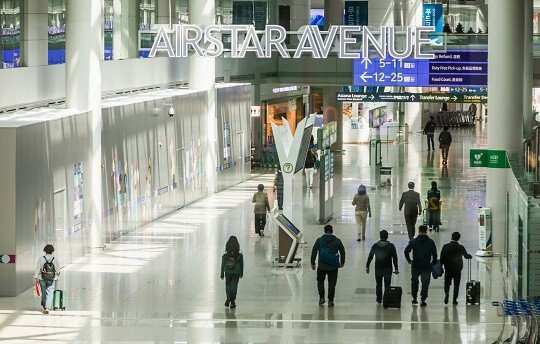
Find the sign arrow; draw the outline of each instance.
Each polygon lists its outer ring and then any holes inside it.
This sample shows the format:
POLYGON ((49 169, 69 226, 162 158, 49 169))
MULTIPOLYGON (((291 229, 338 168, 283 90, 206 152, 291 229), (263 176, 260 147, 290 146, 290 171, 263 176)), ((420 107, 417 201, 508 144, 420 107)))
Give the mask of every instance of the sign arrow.
POLYGON ((371 64, 372 63, 370 59, 366 57, 364 58, 363 59, 361 63, 364 64, 364 68, 367 69, 369 64, 371 64))
POLYGON ((453 100, 456 101, 457 99, 457 98, 454 94, 453 100))
POLYGON ((367 72, 365 72, 359 77, 361 78, 363 82, 367 82, 367 79, 371 79, 373 77, 371 76, 367 76, 367 72))
POLYGON ((371 94, 369 98, 371 99, 369 100, 373 100, 375 98, 373 94, 371 94))
POLYGON ((412 95, 411 94, 410 98, 413 102, 416 98, 416 96, 412 95))

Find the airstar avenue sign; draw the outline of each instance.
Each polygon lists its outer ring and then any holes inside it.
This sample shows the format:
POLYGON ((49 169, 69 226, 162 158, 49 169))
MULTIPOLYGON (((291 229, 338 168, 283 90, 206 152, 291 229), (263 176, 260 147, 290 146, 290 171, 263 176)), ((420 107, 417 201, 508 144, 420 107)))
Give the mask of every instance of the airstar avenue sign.
POLYGON ((430 26, 410 27, 405 27, 403 31, 390 27, 382 26, 376 31, 364 26, 331 26, 328 31, 320 31, 317 26, 305 26, 304 30, 298 32, 299 44, 293 49, 289 49, 286 44, 287 32, 284 28, 278 25, 267 25, 263 31, 256 31, 254 26, 246 25, 212 25, 204 26, 175 24, 169 29, 169 25, 162 25, 158 30, 148 57, 154 57, 158 51, 166 52, 169 57, 186 57, 193 52, 199 57, 220 57, 225 51, 230 51, 231 58, 244 58, 247 52, 254 52, 258 58, 272 58, 272 51, 277 51, 282 58, 298 58, 307 53, 314 58, 326 58, 330 52, 336 46, 338 58, 356 59, 374 52, 384 59, 388 55, 396 59, 404 59, 412 56, 416 59, 434 59, 434 54, 427 48, 432 44, 428 34, 434 32, 435 28, 430 26), (226 50, 221 38, 223 34, 230 35, 231 50, 226 50), (361 50, 353 47, 359 43, 363 46, 361 50))

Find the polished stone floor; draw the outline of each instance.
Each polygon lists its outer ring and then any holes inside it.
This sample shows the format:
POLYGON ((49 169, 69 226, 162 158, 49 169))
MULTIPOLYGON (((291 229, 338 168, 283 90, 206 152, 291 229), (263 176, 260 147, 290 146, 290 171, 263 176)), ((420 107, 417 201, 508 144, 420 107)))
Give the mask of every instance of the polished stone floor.
POLYGON ((485 147, 486 134, 478 129, 455 129, 447 168, 441 165, 440 151, 428 152, 422 135, 412 134, 409 144, 382 145, 383 166, 392 166, 391 187, 377 188, 370 178, 368 145, 345 145, 345 155, 336 158, 336 173, 334 185, 334 217, 331 222, 347 251, 346 265, 339 272, 335 307, 319 306, 314 272, 309 265, 311 245, 322 232, 322 226, 315 221, 318 207, 318 186, 310 190, 300 186, 303 176, 297 176, 294 201, 295 219, 303 231, 306 242, 297 254, 305 261, 299 269, 272 269, 271 262, 277 255, 275 220, 270 221, 263 239, 254 234, 251 198, 257 184, 263 182, 270 193, 273 177, 270 170, 254 172, 253 179, 191 205, 108 244, 107 248, 64 268, 60 287, 68 292, 67 311, 57 311, 47 316, 40 313, 38 302, 29 290, 15 298, 0 298, 0 340, 10 342, 94 342, 271 343, 492 343, 498 335, 501 321, 490 301, 502 299, 502 279, 498 259, 473 259, 473 278, 482 282, 482 305, 465 306, 466 268, 463 272, 459 306, 444 306, 442 279, 432 280, 427 307, 411 306, 410 287, 410 268, 402 257, 407 239, 403 216, 398 210, 398 199, 409 181, 414 181, 422 195, 426 194, 432 180, 439 182, 443 200, 442 231, 430 234, 439 248, 449 240, 451 231, 461 231, 463 244, 473 255, 478 245, 476 222, 477 207, 484 205, 486 170, 469 168, 468 150, 472 147, 485 147), (402 286, 404 291, 402 308, 385 310, 375 302, 373 273, 367 276, 365 269, 367 255, 380 229, 387 229, 398 250, 401 275, 394 283, 402 286), (240 282, 236 309, 226 309, 223 304, 225 299, 224 282, 219 278, 220 258, 229 235, 238 236, 245 259, 245 273, 240 282), (356 242, 352 197, 360 183, 372 186, 368 191, 373 208, 373 216, 368 222, 367 241, 356 242))

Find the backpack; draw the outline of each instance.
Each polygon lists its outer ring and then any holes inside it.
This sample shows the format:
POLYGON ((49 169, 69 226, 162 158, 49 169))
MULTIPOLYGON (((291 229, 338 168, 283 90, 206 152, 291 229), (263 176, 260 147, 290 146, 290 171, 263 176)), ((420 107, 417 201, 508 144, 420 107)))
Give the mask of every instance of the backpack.
POLYGON ((228 258, 225 265, 228 271, 229 270, 234 270, 236 266, 237 262, 237 259, 231 256, 231 257, 228 258))
POLYGON ((435 279, 442 276, 443 275, 443 271, 442 266, 440 260, 438 260, 433 264, 432 265, 432 277, 435 279))
POLYGON ((56 271, 55 265, 53 263, 54 257, 49 261, 48 262, 44 255, 43 257, 45 260, 45 262, 42 268, 41 273, 42 280, 48 281, 52 281, 55 279, 56 271))
POLYGON ((320 240, 319 238, 320 246, 319 257, 322 262, 333 267, 334 267, 338 268, 340 264, 339 254, 331 249, 328 245, 323 245, 324 241, 321 236, 320 240))

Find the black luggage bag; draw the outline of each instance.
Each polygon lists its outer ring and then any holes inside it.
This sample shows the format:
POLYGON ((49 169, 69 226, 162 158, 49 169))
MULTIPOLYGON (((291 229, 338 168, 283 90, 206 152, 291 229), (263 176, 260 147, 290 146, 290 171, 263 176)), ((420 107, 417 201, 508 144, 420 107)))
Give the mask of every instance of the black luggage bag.
POLYGON ((468 280, 466 284, 466 304, 469 305, 480 305, 480 282, 478 281, 472 280, 471 275, 471 261, 469 258, 468 263, 468 280))
POLYGON ((385 289, 383 297, 383 308, 387 309, 388 308, 396 308, 401 309, 402 289, 400 286, 390 286, 389 288, 385 288, 385 289))

